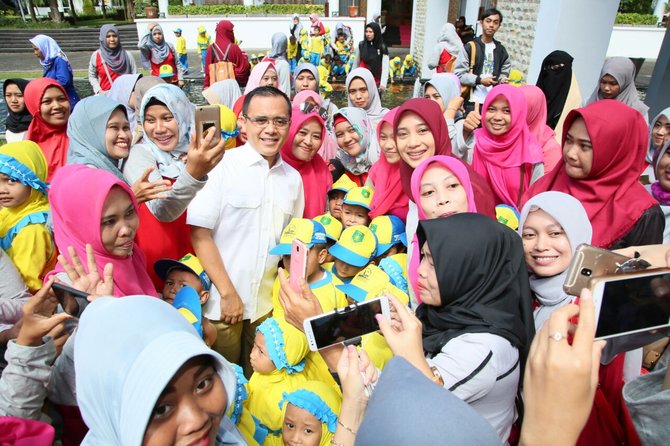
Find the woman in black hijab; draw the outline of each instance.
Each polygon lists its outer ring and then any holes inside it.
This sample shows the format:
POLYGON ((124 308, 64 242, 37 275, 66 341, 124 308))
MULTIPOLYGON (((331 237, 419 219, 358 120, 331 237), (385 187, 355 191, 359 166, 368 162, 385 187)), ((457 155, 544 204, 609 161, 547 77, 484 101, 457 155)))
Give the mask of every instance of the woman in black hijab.
POLYGON ((418 271, 418 294, 423 303, 417 308, 416 315, 422 326, 421 337, 413 342, 397 342, 396 336, 402 336, 407 327, 390 333, 386 326, 381 328, 394 354, 405 357, 424 373, 468 403, 494 427, 503 443, 507 440, 516 417, 515 404, 521 372, 534 331, 531 307, 531 295, 521 240, 514 231, 485 216, 471 213, 464 213, 443 218, 420 221, 417 234, 422 256, 418 271))
POLYGON ((359 43, 353 68, 362 67, 369 69, 372 73, 376 84, 380 91, 385 91, 388 79, 389 61, 388 50, 383 40, 381 28, 377 22, 369 22, 365 28, 365 37, 359 43))
POLYGON ((6 129, 5 138, 8 143, 23 140, 26 132, 32 120, 32 116, 27 109, 23 97, 25 89, 28 83, 26 79, 8 79, 3 82, 3 94, 7 108, 8 114, 6 118, 6 129))
POLYGON ((560 131, 562 128, 562 122, 569 111, 573 109, 581 106, 581 96, 577 82, 572 69, 573 58, 568 53, 558 50, 549 54, 544 60, 542 64, 542 69, 540 73, 536 84, 545 94, 547 105, 547 125, 557 131, 557 138, 560 143, 560 131))

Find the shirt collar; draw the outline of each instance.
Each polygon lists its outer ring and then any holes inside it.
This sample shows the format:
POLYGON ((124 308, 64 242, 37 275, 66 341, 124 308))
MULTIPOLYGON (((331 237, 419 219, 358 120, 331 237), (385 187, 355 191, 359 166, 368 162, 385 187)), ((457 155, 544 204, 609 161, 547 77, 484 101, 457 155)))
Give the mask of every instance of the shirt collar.
MULTIPOLYGON (((267 160, 260 155, 253 147, 248 141, 242 146, 240 146, 241 157, 243 162, 248 166, 263 162, 267 167, 267 160)), ((279 153, 277 159, 277 160, 270 170, 283 166, 283 161, 279 153)))

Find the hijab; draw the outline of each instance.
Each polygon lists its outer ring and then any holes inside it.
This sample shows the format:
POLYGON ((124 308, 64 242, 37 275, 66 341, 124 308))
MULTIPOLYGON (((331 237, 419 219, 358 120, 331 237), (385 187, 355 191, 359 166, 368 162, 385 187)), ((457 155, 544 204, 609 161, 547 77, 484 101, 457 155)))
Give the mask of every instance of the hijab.
MULTIPOLYGON (((608 74, 616 80, 620 88, 619 94, 614 99, 631 107, 641 113, 646 121, 649 108, 639 99, 639 95, 634 82, 635 74, 635 67, 632 61, 626 57, 613 57, 607 59, 604 64, 599 77, 599 81, 606 75, 608 74)), ((594 91, 585 105, 587 105, 603 99, 600 92, 600 81, 594 91)))
POLYGON ((355 175, 360 175, 369 171, 371 167, 379 158, 379 150, 374 129, 365 111, 361 109, 353 107, 345 107, 340 109, 333 117, 334 122, 337 116, 343 116, 356 131, 359 137, 359 143, 362 150, 356 157, 353 157, 340 148, 337 153, 337 158, 342 164, 345 169, 355 175))
MULTIPOLYGON (((528 201, 522 208, 518 232, 523 238, 523 227, 530 213, 541 209, 557 221, 563 229, 570 243, 570 248, 573 253, 580 244, 591 243, 592 228, 585 210, 579 200, 567 194, 560 192, 548 191, 537 195, 528 201)), ((540 277, 530 272, 530 287, 541 305, 534 310, 535 327, 538 331, 555 310, 570 303, 571 298, 563 290, 563 284, 566 279, 568 268, 562 272, 552 277, 540 277)))
POLYGON ((203 90, 202 95, 210 105, 224 105, 232 109, 236 101, 241 95, 240 87, 235 79, 227 79, 211 84, 208 88, 203 90))
POLYGON ((272 35, 271 42, 271 49, 269 55, 270 58, 277 60, 287 60, 287 52, 288 38, 284 33, 278 32, 272 35))
POLYGON ((475 141, 472 165, 474 170, 487 179, 493 191, 502 203, 514 206, 518 204, 520 195, 521 169, 525 169, 526 174, 522 186, 524 190, 530 185, 531 175, 527 166, 543 162, 543 156, 541 148, 528 127, 527 120, 527 107, 524 95, 519 89, 510 85, 503 84, 494 87, 487 96, 482 109, 485 114, 492 103, 500 96, 504 97, 509 105, 511 121, 510 128, 505 134, 497 136, 491 134, 485 125, 475 130, 475 141))
POLYGON ((134 90, 135 94, 135 98, 134 109, 137 114, 138 124, 139 122, 139 114, 137 111, 141 110, 144 97, 148 90, 157 85, 166 84, 161 78, 154 76, 143 76, 136 81, 134 90))
MULTIPOLYGON (((369 98, 367 105, 363 108, 374 125, 378 123, 389 110, 383 107, 381 101, 378 90, 373 77, 371 71, 365 68, 359 67, 350 71, 346 78, 346 92, 348 92, 350 84, 354 79, 359 78, 364 81, 368 90, 369 98)), ((356 107, 349 98, 348 99, 348 107, 356 107)))
POLYGON ((126 112, 132 131, 136 125, 135 108, 135 104, 130 104, 130 99, 138 81, 142 78, 142 74, 123 74, 114 81, 107 95, 107 97, 121 104, 125 107, 126 112))
MULTIPOLYGON (((370 214, 370 218, 374 218, 378 216, 390 214, 396 215, 404 221, 406 220, 408 209, 408 198, 403 191, 400 179, 400 168, 401 160, 394 164, 389 163, 382 150, 381 158, 371 167, 368 178, 373 182, 375 192, 370 205, 371 209, 370 214)), ((393 129, 393 120, 398 109, 394 108, 387 113, 382 119, 377 126, 377 136, 381 135, 381 130, 384 124, 389 124, 393 129)))
POLYGON ((302 63, 298 65, 294 71, 295 75, 294 80, 299 76, 301 72, 305 71, 309 71, 314 77, 317 86, 315 91, 319 91, 319 74, 317 68, 313 64, 309 63, 302 63))
POLYGON ((120 74, 130 74, 131 67, 130 56, 123 48, 118 30, 115 25, 107 24, 102 26, 101 25, 99 36, 100 46, 99 50, 102 58, 109 68, 113 71, 120 74), (118 37, 118 43, 117 47, 112 49, 107 44, 106 39, 108 32, 112 32, 118 37))
POLYGON ((67 134, 67 125, 59 126, 53 126, 45 121, 40 113, 41 100, 47 89, 53 87, 57 88, 67 97, 65 89, 55 80, 48 78, 38 78, 29 82, 25 91, 25 101, 26 107, 33 117, 29 127, 26 139, 33 141, 39 145, 43 152, 47 161, 48 167, 48 181, 60 167, 66 164, 69 142, 67 134))
MULTIPOLYGON (((102 272, 107 262, 114 266, 114 296, 120 297, 139 293, 157 296, 156 291, 148 274, 145 255, 135 242, 131 256, 122 258, 110 254, 104 246, 101 237, 100 224, 104 203, 112 188, 116 186, 124 190, 132 201, 135 213, 138 213, 138 204, 130 187, 123 181, 106 171, 81 165, 71 164, 61 168, 54 177, 49 196, 51 203, 55 241, 59 252, 66 253, 68 247, 72 246, 81 260, 87 258, 85 245, 88 243, 92 245, 98 270, 102 272), (84 203, 87 209, 81 208, 84 203)), ((63 267, 59 264, 48 276, 63 272, 63 267)))
POLYGON ((363 61, 373 75, 375 79, 380 78, 382 71, 383 56, 388 54, 388 50, 383 40, 381 28, 379 24, 375 22, 371 22, 367 24, 365 28, 371 28, 374 33, 374 38, 372 41, 368 41, 364 36, 363 40, 359 43, 359 48, 360 60, 363 61))
POLYGON ((437 73, 423 85, 421 97, 425 96, 425 88, 430 85, 438 92, 442 100, 445 109, 447 109, 449 103, 452 99, 461 95, 461 83, 457 76, 452 73, 437 73))
POLYGON ((303 161, 296 158, 292 152, 293 143, 297 134, 306 122, 314 120, 321 126, 321 138, 323 142, 327 136, 324 121, 316 111, 309 113, 302 113, 299 108, 293 107, 291 123, 286 141, 280 151, 282 159, 300 173, 303 185, 305 206, 303 214, 304 218, 313 218, 325 212, 327 194, 332 185, 332 176, 327 165, 317 152, 310 161, 303 161))
MULTIPOLYGON (((244 91, 244 95, 248 94, 249 92, 258 87, 262 78, 267 71, 271 68, 276 72, 277 71, 273 62, 271 61, 261 61, 253 68, 250 74, 249 79, 247 83, 244 91)), ((277 72, 278 78, 279 76, 277 72)))
POLYGON ((109 172, 125 183, 125 179, 119 167, 120 160, 113 159, 107 151, 105 130, 112 113, 117 110, 125 111, 125 107, 117 102, 103 95, 86 97, 80 102, 68 121, 68 135, 69 139, 68 164, 80 164, 101 169, 109 172))
POLYGON ((666 153, 670 147, 670 140, 660 150, 654 160, 653 167, 653 171, 654 177, 656 181, 651 184, 651 192, 653 197, 663 206, 670 206, 670 191, 665 190, 661 185, 657 173, 660 161, 666 153))
POLYGON ((290 29, 290 31, 293 36, 296 40, 300 40, 300 32, 303 28, 303 26, 301 22, 298 14, 293 14, 290 29), (296 24, 292 22, 296 19, 298 19, 298 23, 296 24))
POLYGON ((565 160, 558 164, 554 170, 538 180, 527 192, 526 199, 545 191, 552 190, 566 193, 578 199, 585 208, 593 228, 592 244, 605 249, 626 235, 635 225, 643 213, 648 209, 658 204, 649 194, 639 182, 639 177, 645 166, 645 154, 647 150, 647 125, 640 114, 619 101, 604 99, 572 111, 567 116, 563 129, 563 145, 566 135, 576 118, 582 118, 586 125, 593 149, 593 161, 590 173, 584 179, 574 179, 568 176, 565 167, 565 160))
MULTIPOLYGON (((235 373, 229 363, 217 352, 208 348, 192 326, 173 306, 159 299, 142 295, 122 299, 100 298, 91 303, 80 319, 74 347, 74 357, 78 406, 89 431, 82 445, 104 444, 112 446, 141 444, 155 405, 164 390, 176 373, 188 360, 200 356, 209 356, 223 382, 226 393, 228 410, 235 398, 236 381, 235 373)), ((224 444, 246 444, 228 417, 223 417, 218 436, 224 444)))
MULTIPOLYGON (((429 99, 421 98, 417 98, 407 101, 399 107, 394 120, 394 134, 397 134, 398 125, 404 113, 412 112, 418 115, 429 127, 435 142, 435 155, 442 155, 454 157, 446 123, 438 104, 429 99)), ((493 193, 487 182, 468 165, 466 165, 475 196, 475 200, 478 211, 483 214, 495 219, 495 201, 493 193)), ((411 180, 414 169, 407 164, 401 158, 400 165, 400 178, 404 192, 408 197, 412 197, 411 180)))
POLYGON ((140 123, 144 124, 144 114, 149 101, 155 98, 166 106, 173 115, 178 124, 179 140, 176 148, 170 152, 166 152, 158 148, 145 133, 143 144, 148 147, 156 160, 159 172, 163 177, 175 179, 181 174, 185 167, 183 156, 187 153, 190 143, 190 134, 194 126, 194 113, 195 107, 191 104, 183 91, 175 85, 163 83, 150 88, 143 97, 140 109, 140 123))
POLYGON ((536 84, 545 94, 547 106, 547 124, 550 128, 555 129, 563 112, 570 89, 572 81, 572 66, 573 58, 567 52, 556 50, 549 54, 544 60, 542 64, 542 69, 538 77, 536 84), (562 65, 563 66, 553 70, 548 67, 562 65))
MULTIPOLYGON (((338 150, 338 146, 332 134, 327 130, 325 136, 322 142, 322 146, 318 152, 322 159, 326 160, 330 160, 336 157, 338 150)), ((310 99, 316 104, 324 108, 324 101, 323 97, 313 90, 303 90, 295 95, 292 102, 292 106, 295 107, 300 108, 301 104, 310 99)))
POLYGON ((356 437, 356 446, 376 446, 382 444, 386 446, 403 446, 417 443, 418 438, 422 444, 445 445, 450 446, 470 444, 481 446, 500 446, 501 442, 496 432, 488 422, 467 403, 425 377, 425 375, 402 357, 396 356, 387 363, 370 398, 356 437), (408 422, 410 415, 412 420, 408 422))
POLYGON ((542 149, 545 168, 545 172, 549 172, 562 158, 562 149, 555 138, 556 132, 546 124, 547 118, 546 99, 541 89, 536 86, 527 84, 520 87, 520 90, 525 97, 527 105, 527 124, 531 133, 539 144, 542 149))
POLYGON ((51 68, 56 58, 60 57, 69 63, 68 59, 55 40, 49 36, 39 34, 29 40, 33 45, 39 49, 43 57, 40 62, 45 72, 51 68))
POLYGON ((454 25, 450 23, 446 23, 441 29, 440 34, 438 38, 438 42, 448 53, 456 58, 463 47, 463 44, 458 34, 454 25))
POLYGON ((37 144, 28 140, 6 144, 0 147, 0 173, 4 174, 31 188, 29 199, 17 207, 0 207, 0 234, 3 236, 22 219, 28 215, 39 212, 49 212, 48 187, 46 183, 47 173, 47 165, 45 157, 37 144))
POLYGON ((670 121, 670 107, 667 107, 654 117, 649 126, 649 146, 646 158, 647 162, 653 165, 658 164, 656 163, 658 156, 658 154, 662 147, 654 148, 653 141, 653 135, 655 123, 663 116, 670 121))
MULTIPOLYGON (((17 113, 13 111, 7 106, 8 114, 6 118, 5 125, 7 130, 13 133, 21 133, 27 131, 32 120, 32 116, 25 105, 23 109, 17 113)), ((3 97, 9 85, 15 85, 18 87, 22 94, 24 94, 29 81, 23 79, 15 78, 13 79, 6 79, 3 84, 3 97)))
POLYGON ((534 334, 531 306, 531 296, 521 240, 513 230, 479 214, 463 213, 444 218, 420 221, 417 234, 421 249, 427 242, 433 258, 442 303, 438 306, 420 305, 415 312, 423 325, 423 348, 431 357, 439 353, 447 342, 465 333, 489 333, 503 337, 519 350, 522 365, 525 361, 525 355, 534 334))
POLYGON ((298 387, 300 388, 288 394, 286 394, 280 403, 280 407, 284 416, 289 403, 310 413, 320 421, 322 426, 322 431, 319 446, 329 446, 337 428, 337 422, 341 407, 342 398, 332 386, 321 381, 308 381, 298 387))
POLYGON ((150 57, 148 60, 144 52, 139 52, 142 59, 143 65, 148 66, 149 64, 149 59, 151 63, 158 65, 163 63, 168 58, 170 50, 169 44, 165 41, 165 34, 160 24, 154 24, 154 26, 149 28, 143 40, 140 44, 149 49, 150 53, 150 57), (153 31, 158 28, 162 34, 162 39, 158 43, 153 40, 153 31))

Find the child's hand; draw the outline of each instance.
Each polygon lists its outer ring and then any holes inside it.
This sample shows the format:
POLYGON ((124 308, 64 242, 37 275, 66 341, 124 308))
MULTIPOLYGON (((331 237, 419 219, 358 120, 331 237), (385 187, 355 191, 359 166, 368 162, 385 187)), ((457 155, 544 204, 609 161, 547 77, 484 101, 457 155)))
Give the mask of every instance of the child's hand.
POLYGON ((170 181, 162 179, 154 182, 149 181, 149 175, 156 169, 153 166, 146 169, 141 176, 132 186, 132 190, 139 204, 156 199, 163 199, 168 196, 164 193, 171 189, 171 185, 170 181))
POLYGON ((391 307, 391 321, 389 322, 380 314, 376 315, 376 319, 385 338, 394 355, 403 357, 413 364, 426 361, 423 355, 422 332, 422 325, 420 320, 411 312, 407 306, 398 301, 395 297, 388 295, 389 302, 391 307))
POLYGON ((58 255, 58 261, 64 269, 71 282, 73 288, 94 296, 106 296, 113 295, 114 288, 113 277, 113 265, 110 263, 106 264, 102 276, 99 274, 92 246, 86 243, 86 247, 88 274, 85 270, 76 252, 72 246, 68 247, 68 252, 72 262, 72 266, 67 260, 63 254, 58 255))
POLYGON ((285 320, 303 332, 303 324, 304 320, 310 317, 323 314, 323 310, 318 300, 309 287, 307 283, 304 279, 300 278, 301 294, 296 293, 290 285, 288 278, 284 273, 282 268, 279 268, 280 293, 279 298, 285 313, 285 320))
POLYGON ((63 322, 73 317, 66 313, 53 314, 58 302, 51 289, 54 279, 52 276, 37 293, 24 305, 23 310, 24 315, 21 321, 21 326, 16 341, 18 345, 27 346, 37 346, 42 345, 42 337, 49 335, 55 339, 59 339, 61 347, 65 341, 62 336, 64 332, 63 322))
POLYGON ((218 143, 214 145, 212 141, 215 135, 216 129, 212 126, 205 134, 199 146, 196 145, 195 138, 193 138, 187 155, 186 170, 195 180, 200 180, 206 176, 221 160, 225 152, 225 140, 220 137, 218 143))

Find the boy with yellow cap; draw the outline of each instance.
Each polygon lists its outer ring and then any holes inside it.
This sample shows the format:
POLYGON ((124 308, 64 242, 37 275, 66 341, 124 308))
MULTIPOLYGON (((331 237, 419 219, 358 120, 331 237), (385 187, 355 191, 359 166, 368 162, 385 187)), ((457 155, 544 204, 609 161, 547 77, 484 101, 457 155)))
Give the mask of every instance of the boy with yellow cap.
POLYGON ((343 200, 342 205, 342 222, 345 229, 355 225, 369 225, 371 221, 369 214, 371 210, 371 204, 374 193, 373 189, 366 186, 361 187, 355 187, 348 191, 343 200))
MULTIPOLYGON (((322 224, 326 231, 326 237, 327 239, 326 244, 328 249, 335 244, 338 240, 342 232, 343 227, 340 221, 330 214, 324 214, 314 218, 313 220, 322 224)), ((326 263, 332 262, 335 260, 328 251, 326 258, 326 263)))
POLYGON ((416 73, 417 68, 415 63, 411 54, 407 54, 404 59, 400 74, 401 79, 404 79, 406 77, 413 77, 416 73))
POLYGON ((401 79, 401 72, 402 62, 401 57, 397 56, 390 60, 389 65, 390 63, 389 72, 389 76, 391 83, 395 83, 395 79, 401 79))
POLYGON ((197 44, 200 55, 201 61, 201 73, 203 73, 206 66, 206 59, 207 51, 209 47, 212 43, 210 35, 207 32, 205 26, 201 25, 198 27, 198 31, 197 44))
POLYGON ((357 274, 372 262, 377 247, 377 243, 375 235, 367 226, 361 225, 356 225, 345 229, 342 233, 337 243, 328 250, 334 257, 334 264, 324 264, 324 268, 329 269, 333 273, 335 285, 337 285, 349 283, 353 278, 357 274))
POLYGON ((175 28, 174 32, 176 39, 175 49, 180 63, 184 70, 184 74, 189 74, 188 58, 186 46, 186 41, 182 34, 182 28, 175 28))
POLYGON ((336 182, 334 182, 331 188, 328 192, 328 210, 330 214, 341 222, 342 220, 342 206, 345 195, 357 185, 344 173, 336 182))
POLYGON ((378 243, 375 255, 375 263, 378 264, 384 258, 402 252, 406 252, 407 241, 405 225, 401 219, 394 215, 381 215, 373 219, 369 225, 370 228, 377 238, 378 243))

